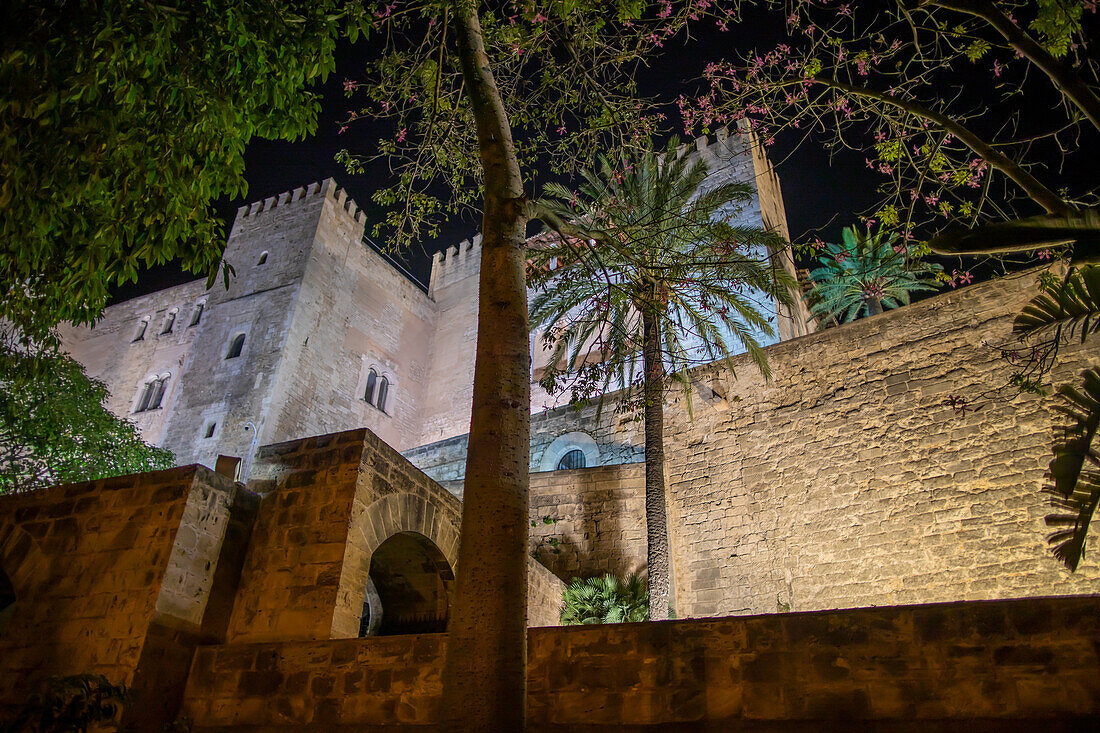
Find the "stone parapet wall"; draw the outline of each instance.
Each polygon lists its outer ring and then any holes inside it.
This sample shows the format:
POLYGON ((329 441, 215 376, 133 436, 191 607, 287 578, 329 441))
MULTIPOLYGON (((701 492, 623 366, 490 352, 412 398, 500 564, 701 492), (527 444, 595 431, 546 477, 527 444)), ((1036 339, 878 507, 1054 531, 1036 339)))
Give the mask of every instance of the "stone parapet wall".
MULTIPOLYGON (((637 730, 644 726, 677 726, 689 730, 834 730, 838 727, 894 731, 967 730, 998 731, 1084 729, 1100 720, 1100 598, 1081 597, 949 604, 621 625, 534 629, 529 632, 528 709, 530 731, 637 730)), ((182 714, 197 730, 347 730, 368 728, 437 730, 445 634, 386 638, 204 647, 195 656, 182 714)))
MULTIPOLYGON (((1072 575, 1051 555, 1046 545, 1048 502, 1040 490, 1050 457, 1055 398, 1034 396, 980 397, 988 390, 1006 384, 1013 368, 999 358, 996 346, 1011 341, 1012 319, 1036 292, 1034 271, 944 294, 905 308, 767 348, 773 379, 766 383, 747 359, 735 358, 736 378, 718 365, 695 372, 695 381, 725 397, 708 403, 697 396, 692 421, 679 394, 666 411, 665 439, 677 610, 688 617, 956 600, 1100 592, 1100 566, 1091 554, 1072 575), (954 411, 947 401, 951 394, 978 400, 977 409, 954 411)), ((1075 382, 1084 367, 1100 364, 1100 354, 1095 342, 1065 347, 1046 386, 1075 382)))
POLYGON ((171 646, 179 659, 175 683, 180 689, 190 662, 190 651, 202 631, 207 602, 211 597, 236 486, 230 480, 197 465, 188 467, 54 487, 23 494, 0 497, 0 566, 11 581, 16 599, 0 629, 0 711, 25 702, 46 676, 98 673, 149 698, 160 683, 153 684, 147 662, 152 661, 151 645, 165 651, 171 646), (170 642, 149 640, 167 625, 175 629, 178 636, 170 642))

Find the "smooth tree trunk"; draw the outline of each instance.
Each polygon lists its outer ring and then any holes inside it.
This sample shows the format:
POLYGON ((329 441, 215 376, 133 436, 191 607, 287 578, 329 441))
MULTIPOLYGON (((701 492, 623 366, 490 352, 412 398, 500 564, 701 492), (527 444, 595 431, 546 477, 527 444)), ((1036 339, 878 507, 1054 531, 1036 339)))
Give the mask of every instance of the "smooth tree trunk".
POLYGON ((640 304, 638 308, 641 314, 643 330, 643 384, 645 451, 645 501, 647 544, 647 566, 650 621, 663 620, 669 618, 670 593, 670 568, 664 468, 663 429, 664 365, 661 352, 660 335, 656 316, 650 308, 640 304))
POLYGON ((443 682, 443 718, 448 731, 521 731, 525 724, 526 680, 526 625, 530 403, 527 297, 525 283, 525 198, 509 122, 487 58, 475 4, 465 2, 452 9, 463 77, 475 118, 484 176, 479 318, 472 407, 455 596, 451 607, 443 682))

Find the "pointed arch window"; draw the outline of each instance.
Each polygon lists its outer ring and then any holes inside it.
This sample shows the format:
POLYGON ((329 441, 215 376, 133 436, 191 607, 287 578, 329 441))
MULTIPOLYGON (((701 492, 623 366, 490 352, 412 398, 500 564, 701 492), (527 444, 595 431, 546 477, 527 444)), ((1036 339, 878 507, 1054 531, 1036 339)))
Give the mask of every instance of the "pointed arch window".
POLYGON ((165 374, 154 378, 146 382, 143 387, 136 406, 135 413, 145 412, 157 409, 161 407, 166 390, 166 386, 170 375, 165 374))
POLYGON ((376 399, 374 405, 380 410, 385 412, 388 398, 389 380, 384 376, 378 380, 378 385, 376 399))
POLYGON ((378 380, 378 374, 374 369, 370 369, 367 378, 363 398, 369 404, 375 404, 375 396, 378 380))
POLYGON ((245 334, 238 334, 232 341, 227 352, 225 359, 227 360, 239 357, 242 352, 245 339, 245 334))

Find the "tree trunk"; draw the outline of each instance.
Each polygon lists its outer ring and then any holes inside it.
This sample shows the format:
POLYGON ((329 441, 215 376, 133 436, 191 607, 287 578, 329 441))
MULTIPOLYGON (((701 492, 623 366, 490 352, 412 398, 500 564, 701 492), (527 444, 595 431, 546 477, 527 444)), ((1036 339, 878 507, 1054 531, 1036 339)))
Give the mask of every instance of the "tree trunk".
POLYGON ((876 298, 868 298, 866 301, 868 312, 868 316, 872 316, 880 314, 883 312, 880 299, 876 298))
POLYGON ((663 408, 664 366, 661 352, 660 335, 655 314, 643 304, 639 307, 643 328, 643 385, 645 440, 645 499, 647 542, 647 565, 650 620, 666 620, 669 615, 670 593, 670 569, 665 488, 663 438, 663 408))
POLYGON ((526 623, 530 404, 527 300, 525 282, 525 205, 522 182, 506 112, 487 59, 475 4, 462 3, 453 8, 462 72, 475 117, 484 175, 484 195, 478 339, 455 597, 451 608, 443 683, 443 715, 448 730, 475 731, 521 731, 525 723, 526 681, 526 623))

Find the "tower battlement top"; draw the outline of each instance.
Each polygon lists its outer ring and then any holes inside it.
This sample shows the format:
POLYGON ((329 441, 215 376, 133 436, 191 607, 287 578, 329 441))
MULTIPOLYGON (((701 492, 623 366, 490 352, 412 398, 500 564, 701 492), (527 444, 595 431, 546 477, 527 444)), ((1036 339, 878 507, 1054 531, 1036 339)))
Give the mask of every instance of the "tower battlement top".
POLYGON ((303 201, 323 196, 330 199, 340 208, 347 212, 357 222, 365 224, 365 214, 343 188, 339 187, 333 177, 304 186, 239 207, 236 216, 237 220, 255 216, 263 212, 290 205, 303 201))

